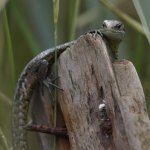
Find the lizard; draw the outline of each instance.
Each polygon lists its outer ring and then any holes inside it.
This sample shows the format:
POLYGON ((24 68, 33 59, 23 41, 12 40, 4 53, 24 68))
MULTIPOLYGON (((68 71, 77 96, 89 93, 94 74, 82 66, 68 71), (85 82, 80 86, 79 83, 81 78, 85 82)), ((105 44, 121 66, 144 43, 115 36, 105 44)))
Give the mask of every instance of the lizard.
MULTIPOLYGON (((48 71, 50 66, 54 61, 55 50, 57 50, 58 55, 59 55, 64 52, 67 48, 73 45, 76 41, 72 41, 56 47, 56 49, 54 48, 49 49, 42 52, 32 59, 26 66, 22 72, 18 80, 18 81, 13 102, 12 120, 13 148, 15 150, 26 150, 28 149, 26 133, 27 132, 24 128, 24 127, 27 123, 27 117, 30 100, 34 90, 35 86, 40 82, 46 79, 49 71, 48 71)), ((92 31, 91 33, 97 33, 99 34, 107 40, 111 50, 112 50, 113 55, 116 57, 118 47, 123 38, 125 33, 124 29, 124 25, 119 21, 115 20, 104 20, 102 25, 100 29, 92 31)))
POLYGON ((104 21, 100 30, 100 31, 102 34, 106 39, 111 51, 113 55, 111 56, 114 57, 116 60, 118 57, 118 47, 120 43, 123 39, 125 34, 125 29, 124 24, 119 21, 115 20, 104 20, 104 21))

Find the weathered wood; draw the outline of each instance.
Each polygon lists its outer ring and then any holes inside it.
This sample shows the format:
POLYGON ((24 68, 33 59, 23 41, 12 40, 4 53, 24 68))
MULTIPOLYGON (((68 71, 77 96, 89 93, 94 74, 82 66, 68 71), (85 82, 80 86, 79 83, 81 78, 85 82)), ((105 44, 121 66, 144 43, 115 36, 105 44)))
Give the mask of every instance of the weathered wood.
MULTIPOLYGON (((52 102, 53 104, 53 93, 51 93, 47 90, 49 89, 43 85, 39 85, 35 90, 32 101, 32 106, 31 110, 32 112, 32 116, 33 124, 46 125, 49 127, 53 127, 53 107, 54 109, 52 102)), ((36 148, 37 149, 42 150, 51 150, 53 149, 54 141, 54 136, 49 134, 33 132, 30 132, 28 137, 30 138, 31 135, 35 137, 34 138, 37 137, 35 145, 39 145, 36 148)), ((70 144, 68 140, 68 138, 60 137, 56 137, 56 141, 57 149, 60 150, 70 150, 70 144)), ((65 124, 62 113, 58 105, 57 112, 57 127, 65 127, 65 124)), ((34 145, 33 147, 33 139, 32 137, 31 141, 29 141, 31 149, 32 149, 36 147, 34 145)))
POLYGON ((139 79, 135 70, 133 66, 130 62, 126 61, 116 62, 113 64, 110 60, 108 53, 109 49, 105 44, 101 37, 96 37, 90 34, 85 35, 80 37, 75 45, 68 49, 60 56, 59 63, 59 67, 60 85, 64 90, 64 92, 60 92, 59 96, 59 100, 62 111, 64 115, 65 120, 69 134, 69 138, 72 150, 99 150, 103 149, 116 150, 147 150, 150 146, 148 141, 149 141, 150 134, 148 135, 145 133, 149 133, 150 129, 149 125, 149 121, 146 110, 144 94, 139 79), (108 116, 111 120, 112 128, 112 133, 104 134, 100 125, 101 120, 98 105, 104 101, 105 99, 108 116))
MULTIPOLYGON (((67 126, 69 136, 69 140, 67 139, 58 138, 57 147, 58 150, 131 150, 148 150, 150 146, 150 124, 146 109, 145 99, 142 87, 135 69, 131 62, 124 60, 112 62, 109 56, 108 52, 110 52, 109 47, 99 35, 87 33, 79 38, 76 43, 66 50, 60 57, 58 63, 59 86, 64 90, 58 90, 58 99, 62 112, 59 112, 58 121, 61 120, 63 114, 65 122, 61 121, 56 124, 61 127, 67 126), (101 117, 101 112, 99 110, 99 105, 105 102, 107 114, 110 121, 103 121, 101 117)), ((36 121, 38 124, 42 118, 42 122, 47 123, 52 127, 52 114, 53 116, 51 101, 50 103, 51 98, 47 95, 47 96, 41 96, 40 91, 39 94, 42 98, 42 104, 36 104, 41 103, 34 99, 35 100, 32 109, 35 113, 33 114, 36 121), (41 112, 45 112, 41 115, 37 115, 38 110, 42 108, 40 107, 43 106, 41 112)), ((52 144, 49 138, 42 134, 40 134, 40 142, 45 144, 41 144, 43 150, 50 149, 52 148, 52 144)), ((44 95, 45 95, 46 90, 44 89, 44 95)))
POLYGON ((138 76, 134 67, 132 63, 126 60, 122 60, 115 63, 114 66, 115 73, 118 84, 118 86, 120 93, 121 97, 118 102, 121 111, 121 115, 123 120, 123 124, 126 132, 126 137, 128 140, 129 145, 129 149, 136 150, 146 150, 150 149, 150 123, 149 118, 147 113, 145 99, 142 87, 138 76))
MULTIPOLYGON (((46 90, 48 89, 43 86, 44 85, 40 85, 35 89, 34 93, 31 106, 32 106, 31 111, 32 109, 32 116, 33 124, 44 124, 49 126, 52 127, 53 119, 53 113, 52 104, 50 100, 50 93, 46 90)), ((39 150, 42 149, 47 150, 51 149, 53 140, 53 136, 52 136, 42 133, 31 132, 30 134, 37 138, 38 145, 40 146, 39 150)), ((32 148, 33 150, 33 145, 31 144, 30 144, 32 148)))

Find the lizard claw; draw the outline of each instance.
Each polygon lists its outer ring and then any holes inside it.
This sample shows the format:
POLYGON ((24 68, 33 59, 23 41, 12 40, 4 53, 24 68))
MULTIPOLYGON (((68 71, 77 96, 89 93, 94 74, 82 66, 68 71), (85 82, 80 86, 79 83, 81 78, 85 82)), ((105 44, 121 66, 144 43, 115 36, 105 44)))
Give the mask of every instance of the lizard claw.
POLYGON ((44 85, 48 88, 50 88, 52 86, 60 90, 64 90, 55 84, 51 82, 54 81, 60 77, 58 77, 56 78, 53 80, 52 80, 49 78, 48 78, 45 80, 43 80, 44 85))
POLYGON ((88 32, 94 35, 93 36, 95 39, 99 34, 103 39, 103 35, 101 31, 99 30, 95 30, 88 32))
POLYGON ((98 33, 103 39, 103 35, 101 31, 100 30, 96 30, 97 35, 98 33))

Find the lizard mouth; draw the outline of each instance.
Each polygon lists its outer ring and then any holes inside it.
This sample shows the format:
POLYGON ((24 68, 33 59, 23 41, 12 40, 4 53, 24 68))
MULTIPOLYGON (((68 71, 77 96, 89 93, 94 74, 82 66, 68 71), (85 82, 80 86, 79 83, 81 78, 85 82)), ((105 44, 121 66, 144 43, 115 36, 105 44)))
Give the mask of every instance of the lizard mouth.
POLYGON ((113 40, 117 41, 121 41, 124 37, 125 32, 123 30, 119 30, 107 29, 100 29, 101 33, 108 39, 111 40, 115 41, 113 40))

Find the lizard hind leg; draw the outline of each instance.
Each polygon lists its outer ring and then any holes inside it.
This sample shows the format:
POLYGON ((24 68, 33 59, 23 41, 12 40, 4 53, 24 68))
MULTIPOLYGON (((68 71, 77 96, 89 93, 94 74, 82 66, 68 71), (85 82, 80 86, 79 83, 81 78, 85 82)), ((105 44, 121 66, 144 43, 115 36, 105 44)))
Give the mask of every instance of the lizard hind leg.
POLYGON ((44 85, 49 89, 53 88, 52 87, 56 88, 60 90, 64 90, 53 82, 59 79, 59 77, 54 77, 56 78, 52 79, 49 77, 48 77, 44 80, 43 81, 44 85))
POLYGON ((43 84, 44 82, 44 85, 48 88, 54 87, 58 89, 62 90, 60 87, 53 83, 55 81, 59 79, 59 77, 57 77, 53 79, 52 79, 46 76, 48 76, 49 69, 49 65, 48 61, 44 59, 45 60, 40 60, 40 63, 39 61, 38 66, 36 70, 35 71, 37 75, 37 77, 41 83, 41 80, 43 84))
POLYGON ((48 61, 44 59, 45 60, 40 60, 40 62, 38 64, 37 69, 35 66, 36 70, 35 68, 35 72, 37 75, 37 79, 38 77, 39 81, 43 80, 47 77, 49 70, 49 62, 48 61))
POLYGON ((68 137, 67 129, 65 128, 57 128, 59 127, 54 128, 47 126, 49 125, 43 124, 35 124, 29 123, 31 124, 27 124, 24 128, 29 131, 31 131, 45 133, 53 135, 58 136, 68 137))
MULTIPOLYGON (((52 82, 54 81, 49 78, 47 78, 47 79, 42 82, 47 86, 45 87, 49 87, 48 88, 54 87, 60 90, 64 90, 58 86, 52 82)), ((59 78, 58 76, 56 79, 53 80, 55 80, 59 78)))

